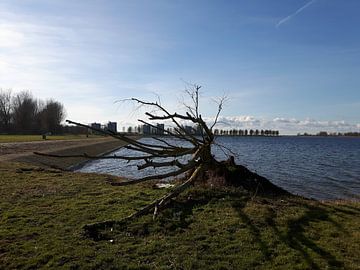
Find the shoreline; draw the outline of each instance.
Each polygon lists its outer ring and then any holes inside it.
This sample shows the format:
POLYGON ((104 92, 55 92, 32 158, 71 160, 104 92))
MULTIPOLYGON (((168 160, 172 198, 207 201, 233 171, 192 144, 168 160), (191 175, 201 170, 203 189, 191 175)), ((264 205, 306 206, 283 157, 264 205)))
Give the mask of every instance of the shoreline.
MULTIPOLYGON (((68 167, 67 170, 72 171, 70 172, 75 172, 80 169, 84 166, 89 162, 92 160, 90 159, 86 159, 76 164, 74 164, 68 167)), ((96 155, 96 156, 101 157, 107 155, 120 149, 127 144, 125 143, 121 145, 112 149, 108 150, 105 151, 96 155)))
POLYGON ((102 156, 114 151, 115 151, 127 144, 123 141, 112 138, 101 138, 97 139, 68 141, 62 141, 42 142, 15 143, 4 145, 0 145, 2 152, 0 152, 0 162, 15 162, 26 163, 42 167, 58 168, 57 169, 72 171, 84 165, 89 159, 80 157, 74 158, 59 158, 42 156, 38 156, 32 153, 36 151, 51 154, 61 155, 82 154, 86 153, 93 156, 102 156), (6 146, 13 146, 7 149, 6 146))
MULTIPOLYGON (((18 162, 26 164, 29 164, 41 167, 53 168, 71 172, 75 172, 80 169, 92 159, 80 158, 59 158, 33 155, 33 152, 36 151, 51 154, 63 155, 80 154, 86 153, 93 156, 103 156, 115 151, 126 145, 125 142, 110 137, 80 140, 73 140, 34 142, 11 143, 11 145, 24 146, 34 146, 29 149, 23 149, 22 153, 13 153, 5 155, 1 152, 3 144, 0 144, 0 162, 18 162), (38 149, 38 146, 47 147, 46 151, 43 149, 38 149)), ((302 197, 324 203, 329 202, 359 202, 360 199, 355 197, 349 198, 345 198, 327 199, 323 200, 310 197, 304 197, 303 195, 293 194, 293 195, 302 197)), ((94 174, 105 174, 100 172, 94 174)), ((112 175, 112 176, 119 177, 119 176, 112 175)))

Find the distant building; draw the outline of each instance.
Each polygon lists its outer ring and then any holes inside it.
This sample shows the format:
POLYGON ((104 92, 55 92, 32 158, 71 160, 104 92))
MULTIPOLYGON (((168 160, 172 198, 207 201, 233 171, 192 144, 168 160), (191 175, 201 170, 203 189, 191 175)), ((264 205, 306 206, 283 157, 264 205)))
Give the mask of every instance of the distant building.
POLYGON ((328 133, 325 131, 321 131, 316 135, 319 136, 328 136, 328 133))
POLYGON ((145 134, 149 135, 151 133, 151 129, 150 125, 146 124, 145 123, 142 127, 142 133, 145 134))
POLYGON ((99 123, 92 123, 90 124, 91 128, 95 129, 99 129, 100 131, 101 127, 101 124, 99 123))
POLYGON ((164 127, 165 129, 164 124, 157 124, 156 134, 159 135, 164 135, 164 127))
POLYGON ((106 129, 112 132, 117 133, 117 122, 111 122, 109 121, 106 128, 108 128, 106 129))
POLYGON ((97 131, 93 130, 93 129, 100 130, 101 130, 101 125, 102 124, 98 123, 94 122, 96 123, 91 123, 90 126, 92 128, 91 131, 91 133, 95 134, 93 133, 98 133, 97 131))

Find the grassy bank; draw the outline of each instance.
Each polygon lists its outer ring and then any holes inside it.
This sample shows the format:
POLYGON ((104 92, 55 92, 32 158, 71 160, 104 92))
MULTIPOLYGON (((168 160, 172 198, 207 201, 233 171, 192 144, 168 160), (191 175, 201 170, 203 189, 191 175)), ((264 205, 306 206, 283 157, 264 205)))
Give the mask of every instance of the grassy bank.
POLYGON ((79 174, 51 170, 37 169, 28 165, 9 163, 0 163, 0 269, 24 268, 33 269, 43 267, 77 269, 98 269, 102 268, 137 269, 267 269, 275 268, 288 269, 334 269, 338 268, 359 269, 360 261, 360 202, 322 203, 303 199, 298 197, 276 198, 252 197, 240 190, 235 189, 213 190, 198 188, 189 191, 178 199, 153 222, 150 215, 133 222, 126 228, 116 228, 102 232, 102 241, 95 241, 84 236, 81 227, 85 224, 108 219, 120 219, 168 191, 152 189, 150 185, 140 185, 117 188, 111 186, 106 182, 113 177, 101 175, 79 174))
MULTIPOLYGON (((0 143, 22 142, 41 141, 43 141, 42 135, 0 135, 0 143)), ((86 135, 51 135, 46 137, 48 141, 49 140, 66 140, 83 139, 87 139, 86 135)), ((89 135, 88 139, 89 138, 96 138, 101 136, 95 135, 89 135)))

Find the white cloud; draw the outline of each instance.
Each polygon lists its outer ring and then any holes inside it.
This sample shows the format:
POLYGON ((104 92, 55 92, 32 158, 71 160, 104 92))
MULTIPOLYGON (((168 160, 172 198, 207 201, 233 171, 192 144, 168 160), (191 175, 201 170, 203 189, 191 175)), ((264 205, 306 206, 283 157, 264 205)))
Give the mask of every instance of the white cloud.
POLYGON ((18 47, 22 44, 24 40, 24 34, 18 31, 15 31, 5 25, 0 25, 0 48, 3 47, 10 47, 8 48, 18 47))
MULTIPOLYGON (((59 98, 65 102, 73 98, 86 96, 86 98, 95 101, 98 96, 111 95, 118 89, 124 93, 117 93, 121 98, 125 92, 129 94, 142 89, 146 91, 151 88, 158 93, 159 89, 148 82, 142 82, 134 84, 130 88, 125 85, 125 90, 121 81, 131 81, 128 76, 129 70, 129 65, 136 63, 145 63, 153 56, 146 54, 149 48, 165 49, 170 45, 161 39, 156 37, 151 33, 142 33, 135 31, 131 25, 104 27, 97 25, 95 21, 84 22, 72 17, 67 18, 66 22, 50 15, 44 18, 36 18, 4 11, 0 11, 0 88, 11 88, 17 91, 28 89, 41 98, 59 98), (105 50, 100 48, 110 48, 105 50)), ((159 87, 161 91, 165 87, 159 87)))
MULTIPOLYGON (((238 129, 268 129, 279 130, 281 134, 296 134, 300 132, 316 133, 320 131, 336 132, 340 132, 359 131, 360 124, 353 124, 342 120, 340 121, 320 121, 312 119, 306 119, 284 118, 279 117, 271 119, 263 118, 259 118, 252 116, 247 115, 243 116, 228 116, 219 118, 219 124, 215 127, 225 129, 235 128, 238 129)), ((214 119, 210 117, 205 119, 208 123, 212 123, 214 119)))

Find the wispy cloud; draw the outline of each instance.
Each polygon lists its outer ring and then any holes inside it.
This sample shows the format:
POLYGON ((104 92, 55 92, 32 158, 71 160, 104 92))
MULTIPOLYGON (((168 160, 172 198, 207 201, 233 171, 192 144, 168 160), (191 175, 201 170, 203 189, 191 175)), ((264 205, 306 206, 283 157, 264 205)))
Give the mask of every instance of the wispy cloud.
POLYGON ((87 25, 70 16, 66 18, 66 24, 59 23, 58 17, 49 15, 44 18, 40 18, 18 14, 8 11, 0 5, 0 88, 6 89, 11 88, 15 93, 24 90, 30 90, 37 97, 44 99, 53 98, 62 102, 67 110, 68 117, 76 121, 81 121, 86 123, 94 121, 122 121, 128 115, 119 113, 114 101, 130 93, 144 96, 144 93, 137 94, 136 90, 141 89, 147 93, 149 89, 162 91, 166 86, 150 84, 151 79, 133 82, 128 78, 135 72, 129 71, 129 66, 136 66, 149 63, 153 56, 146 53, 152 49, 159 51, 170 45, 153 34, 136 31, 136 27, 125 27, 113 26, 105 28, 96 21, 88 20, 87 25), (142 44, 146 44, 146 48, 142 44))
POLYGON ((280 27, 280 26, 288 21, 299 14, 311 5, 316 2, 316 0, 312 0, 310 1, 298 9, 293 13, 285 17, 279 21, 276 25, 276 27, 280 27))

